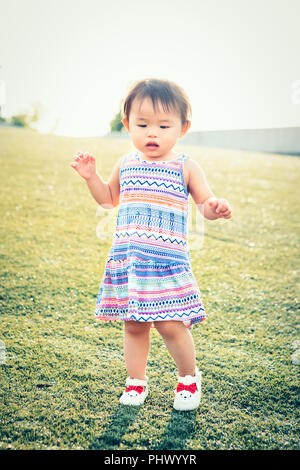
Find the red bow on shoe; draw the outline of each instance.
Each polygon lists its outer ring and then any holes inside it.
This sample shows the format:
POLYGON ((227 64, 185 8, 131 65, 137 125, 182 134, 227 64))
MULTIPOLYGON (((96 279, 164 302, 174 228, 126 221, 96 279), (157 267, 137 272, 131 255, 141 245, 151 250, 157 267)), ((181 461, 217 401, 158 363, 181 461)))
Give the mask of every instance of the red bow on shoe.
POLYGON ((194 393, 198 390, 197 389, 196 383, 193 383, 189 385, 184 385, 183 383, 179 383, 177 387, 177 392, 179 392, 185 390, 190 391, 188 392, 194 393))
POLYGON ((132 390, 137 391, 139 394, 143 392, 143 386, 130 386, 124 391, 128 392, 132 390))

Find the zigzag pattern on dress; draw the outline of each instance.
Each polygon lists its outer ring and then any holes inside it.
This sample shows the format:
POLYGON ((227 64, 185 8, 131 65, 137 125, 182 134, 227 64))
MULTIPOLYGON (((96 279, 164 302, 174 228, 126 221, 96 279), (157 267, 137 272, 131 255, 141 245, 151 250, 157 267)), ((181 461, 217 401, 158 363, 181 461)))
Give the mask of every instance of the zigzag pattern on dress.
MULTIPOLYGON (((140 316, 138 319, 138 321, 153 321, 164 320, 167 318, 171 319, 178 318, 178 317, 181 318, 185 316, 190 316, 191 313, 197 313, 200 311, 204 311, 204 308, 202 307, 197 310, 198 311, 192 310, 192 311, 188 313, 176 314, 173 315, 169 314, 164 315, 166 316, 159 315, 155 315, 155 317, 148 316, 146 317, 140 316)), ((135 319, 137 318, 133 315, 133 316, 129 318, 133 319, 135 319)), ((203 318, 204 315, 201 315, 200 318, 203 318)))
POLYGON ((131 184, 133 185, 138 184, 142 185, 146 184, 149 186, 156 185, 157 187, 164 186, 165 186, 166 189, 170 189, 172 187, 174 191, 180 190, 178 191, 183 192, 184 192, 184 189, 179 187, 174 186, 173 184, 167 185, 164 182, 159 184, 155 181, 154 181, 151 183, 147 181, 141 182, 143 181, 138 180, 134 181, 135 180, 128 180, 130 181, 126 181, 121 185, 124 186, 131 184))
POLYGON ((129 236, 130 235, 132 236, 136 234, 139 237, 146 236, 148 239, 153 238, 158 241, 161 238, 163 242, 168 241, 169 241, 172 243, 176 242, 179 246, 179 244, 186 245, 186 242, 181 241, 183 240, 178 241, 177 239, 171 240, 170 237, 164 238, 161 235, 157 237, 156 238, 154 234, 152 234, 148 236, 146 232, 140 233, 139 233, 136 231, 129 234, 128 232, 118 233, 115 234, 116 238, 125 237, 125 238, 129 236))
POLYGON ((172 161, 159 162, 143 160, 136 150, 126 155, 120 170, 120 188, 119 207, 113 240, 105 266, 96 302, 95 316, 97 320, 132 320, 146 322, 181 320, 191 329, 194 324, 205 320, 206 314, 201 299, 199 287, 192 271, 187 236, 188 202, 188 193, 184 178, 184 162, 188 157, 182 154, 172 161))

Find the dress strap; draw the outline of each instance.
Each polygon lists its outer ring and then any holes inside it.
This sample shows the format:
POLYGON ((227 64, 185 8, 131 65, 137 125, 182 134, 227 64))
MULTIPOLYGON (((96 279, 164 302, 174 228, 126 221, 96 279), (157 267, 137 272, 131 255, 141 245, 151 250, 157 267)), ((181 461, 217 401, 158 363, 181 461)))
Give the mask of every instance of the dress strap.
POLYGON ((181 180, 184 192, 187 197, 188 197, 189 194, 185 183, 184 174, 184 165, 185 161, 190 157, 188 155, 182 154, 178 161, 180 165, 180 170, 181 180))

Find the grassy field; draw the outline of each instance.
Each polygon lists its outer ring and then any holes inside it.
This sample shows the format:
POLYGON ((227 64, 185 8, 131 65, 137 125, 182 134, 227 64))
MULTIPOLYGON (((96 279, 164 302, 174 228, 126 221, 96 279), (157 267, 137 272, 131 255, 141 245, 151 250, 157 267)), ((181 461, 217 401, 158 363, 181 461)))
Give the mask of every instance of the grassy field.
POLYGON ((95 235, 99 219, 96 215, 97 205, 90 195, 85 183, 70 166, 73 154, 81 149, 96 154, 98 170, 106 181, 114 163, 120 155, 130 150, 130 142, 95 138, 81 139, 44 135, 25 129, 0 128, 1 194, 1 339, 6 347, 6 357, 0 365, 1 382, 0 449, 191 449, 299 449, 297 398, 299 366, 292 362, 295 341, 300 340, 296 318, 299 301, 299 204, 300 160, 294 157, 185 146, 184 151, 200 163, 215 194, 230 201, 234 212, 231 220, 205 221, 204 242, 199 250, 191 250, 192 265, 209 319, 193 328, 198 366, 203 372, 203 396, 201 406, 194 412, 176 412, 172 407, 178 372, 158 333, 151 330, 152 343, 147 372, 150 382, 150 393, 144 405, 138 408, 122 407, 118 401, 127 376, 123 360, 123 327, 122 323, 94 322, 95 301, 112 237, 100 239, 95 235))

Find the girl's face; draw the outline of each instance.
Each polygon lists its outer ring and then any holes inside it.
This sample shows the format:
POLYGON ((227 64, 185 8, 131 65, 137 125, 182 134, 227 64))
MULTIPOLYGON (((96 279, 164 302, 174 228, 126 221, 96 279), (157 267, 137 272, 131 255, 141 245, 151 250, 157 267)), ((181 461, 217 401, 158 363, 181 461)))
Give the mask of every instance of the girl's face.
POLYGON ((134 145, 147 159, 170 159, 174 158, 175 152, 172 150, 178 139, 186 133, 190 126, 189 121, 183 125, 180 118, 179 112, 174 111, 168 112, 164 111, 160 103, 156 112, 153 107, 152 101, 149 97, 142 101, 134 99, 130 111, 129 122, 125 117, 122 122, 130 134, 134 145))

